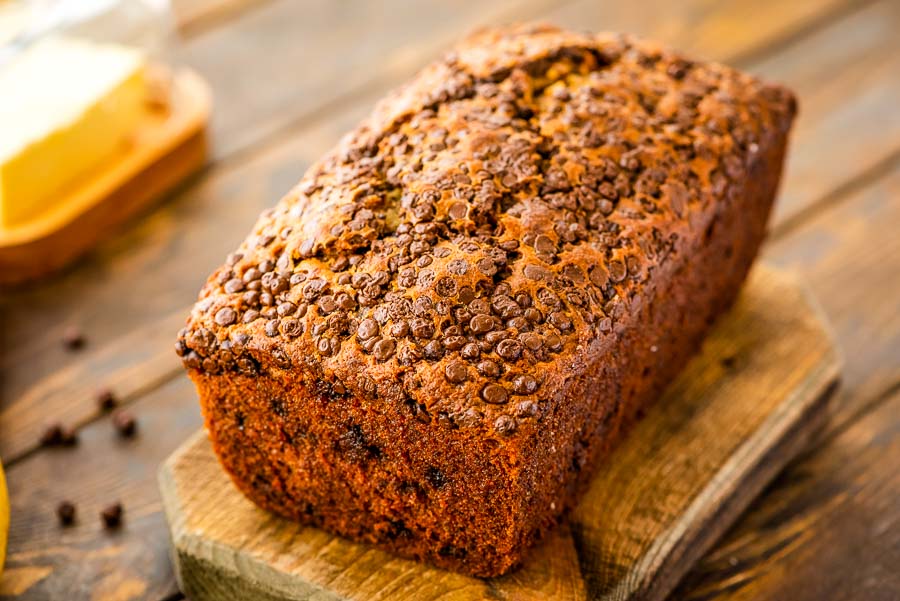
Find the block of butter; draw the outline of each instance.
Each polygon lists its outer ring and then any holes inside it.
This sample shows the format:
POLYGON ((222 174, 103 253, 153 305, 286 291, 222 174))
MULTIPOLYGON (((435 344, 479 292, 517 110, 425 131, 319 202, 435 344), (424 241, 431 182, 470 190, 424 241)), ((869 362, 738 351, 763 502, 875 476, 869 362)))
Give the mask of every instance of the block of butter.
POLYGON ((140 50, 118 45, 96 43, 71 37, 53 36, 31 45, 0 66, 0 211, 0 228, 13 228, 36 219, 56 207, 66 188, 110 159, 127 143, 144 111, 146 58, 140 50))

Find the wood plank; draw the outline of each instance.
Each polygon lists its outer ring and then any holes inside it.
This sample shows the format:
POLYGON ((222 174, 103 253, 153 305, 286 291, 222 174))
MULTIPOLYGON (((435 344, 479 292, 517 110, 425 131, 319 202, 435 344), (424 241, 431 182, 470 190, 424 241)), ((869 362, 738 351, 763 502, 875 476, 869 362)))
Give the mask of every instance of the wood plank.
POLYGON ((175 379, 129 407, 138 422, 138 435, 132 440, 121 440, 107 417, 80 430, 78 447, 35 454, 7 471, 12 515, 7 563, 0 584, 0 599, 79 599, 158 600, 178 592, 166 550, 169 540, 155 483, 158 463, 202 423, 196 403, 183 401, 194 396, 193 386, 186 377, 175 379), (103 529, 98 512, 114 501, 121 501, 124 507, 123 526, 114 532, 103 529), (76 525, 64 528, 59 525, 55 513, 58 502, 67 498, 77 506, 76 525))
POLYGON ((707 556, 672 597, 691 601, 766 599, 789 599, 793 601, 884 599, 900 599, 900 504, 900 395, 896 393, 821 449, 783 474, 767 494, 713 552, 707 556))
POLYGON ((160 474, 163 501, 172 531, 176 568, 184 593, 196 601, 224 601, 237 598, 295 599, 313 595, 341 599, 481 599, 485 597, 552 599, 661 600, 769 480, 804 446, 826 420, 826 401, 838 374, 839 363, 833 343, 809 297, 794 278, 758 265, 732 311, 719 321, 704 345, 703 351, 598 469, 586 495, 570 519, 570 537, 564 529, 543 543, 519 570, 497 579, 477 579, 437 569, 272 516, 243 497, 222 469, 202 431, 168 459, 160 474))
POLYGON ((797 42, 783 52, 753 65, 751 70, 787 84, 794 89, 800 100, 800 109, 787 166, 787 175, 775 216, 776 224, 800 221, 804 213, 823 200, 830 202, 841 195, 834 193, 858 176, 896 159, 900 150, 900 113, 897 109, 900 86, 900 4, 889 0, 873 4, 797 42))
POLYGON ((183 37, 190 37, 202 32, 216 27, 220 28, 249 11, 270 0, 172 0, 171 6, 176 28, 179 35, 183 37))
MULTIPOLYGON (((260 210, 270 205, 301 176, 305 166, 328 148, 367 112, 384 90, 375 88, 348 106, 306 128, 291 131, 291 136, 245 159, 216 169, 142 223, 98 250, 89 262, 71 273, 41 287, 0 298, 0 340, 3 344, 0 365, 5 377, 0 383, 0 432, 12 432, 0 437, 0 453, 11 459, 32 448, 40 432, 32 419, 24 430, 11 420, 39 406, 46 411, 57 411, 78 424, 94 417, 93 403, 66 395, 62 380, 57 380, 58 388, 48 389, 40 381, 64 366, 92 362, 90 350, 84 358, 64 355, 57 341, 68 324, 79 324, 90 336, 89 345, 106 346, 141 324, 159 324, 160 332, 185 315, 205 275, 240 241, 260 210)), ((171 345, 161 337, 153 336, 145 343, 153 349, 116 345, 137 362, 149 360, 146 377, 155 382, 166 374, 148 367, 165 366, 171 345)), ((716 28, 707 21, 725 26, 744 11, 740 2, 730 2, 705 11, 685 10, 694 17, 687 22, 699 28, 716 28)), ((627 3, 602 3, 610 13, 594 13, 582 26, 615 29, 619 17, 623 26, 629 26, 627 3)), ((247 24, 249 17, 238 22, 247 40, 262 34, 276 16, 287 18, 273 6, 273 13, 253 13, 254 20, 247 24)), ((114 374, 74 368, 67 372, 96 388, 107 378, 122 379, 114 374)), ((648 13, 647 35, 663 35, 672 29, 661 11, 648 13)), ((753 50, 753 46, 734 46, 729 36, 719 37, 718 55, 753 50)), ((823 145, 826 151, 838 152, 837 145, 823 145)), ((211 62, 216 44, 208 41, 211 62)), ((760 32, 762 42, 772 39, 760 32)), ((761 24, 754 31, 767 31, 761 24)), ((226 44, 226 35, 216 43, 226 44)))
POLYGON ((797 0, 790 2, 748 2, 744 0, 729 0, 717 2, 683 2, 674 6, 670 0, 645 0, 641 2, 597 2, 593 0, 580 0, 549 11, 546 20, 575 29, 625 31, 641 36, 663 40, 668 44, 699 57, 730 63, 745 62, 747 57, 760 53, 822 23, 838 17, 858 3, 841 0, 797 0))
POLYGON ((426 4, 418 0, 388 0, 376 3, 363 0, 336 3, 330 0, 282 1, 260 7, 230 25, 186 41, 175 50, 176 59, 197 69, 211 82, 218 105, 211 124, 216 144, 213 155, 221 159, 271 137, 282 135, 285 129, 312 116, 327 114, 337 102, 355 101, 355 96, 375 88, 383 92, 402 81, 464 33, 483 24, 529 19, 553 4, 553 0, 499 0, 487 4, 480 0, 432 0, 426 4))
POLYGON ((774 242, 764 250, 765 259, 777 265, 796 270, 804 275, 832 325, 841 350, 846 359, 842 388, 836 403, 837 411, 831 425, 832 431, 842 427, 869 404, 900 382, 900 277, 900 205, 900 160, 887 176, 847 197, 844 201, 815 216, 788 237, 774 242))

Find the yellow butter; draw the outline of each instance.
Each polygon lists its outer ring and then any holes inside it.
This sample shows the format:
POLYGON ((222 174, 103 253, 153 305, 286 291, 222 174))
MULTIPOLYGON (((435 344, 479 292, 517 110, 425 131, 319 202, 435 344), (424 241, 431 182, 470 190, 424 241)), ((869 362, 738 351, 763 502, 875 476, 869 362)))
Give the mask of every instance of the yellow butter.
POLYGON ((36 43, 19 54, 9 63, 0 65, 0 227, 11 228, 33 220, 54 207, 60 200, 67 185, 77 185, 76 180, 110 158, 126 144, 145 108, 145 57, 140 51, 126 47, 57 36, 36 43))

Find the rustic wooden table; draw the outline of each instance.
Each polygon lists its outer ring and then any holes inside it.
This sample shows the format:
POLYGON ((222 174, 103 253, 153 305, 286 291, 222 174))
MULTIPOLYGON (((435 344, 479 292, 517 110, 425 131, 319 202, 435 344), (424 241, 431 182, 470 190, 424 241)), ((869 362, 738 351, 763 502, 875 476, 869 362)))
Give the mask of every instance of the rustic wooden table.
POLYGON ((208 169, 135 224, 115 234, 82 263, 52 281, 0 296, 0 452, 6 467, 13 511, 8 562, 0 584, 0 595, 28 599, 178 599, 156 480, 157 465, 201 423, 194 392, 172 349, 174 338, 205 275, 241 240, 259 211, 270 205, 298 179, 309 164, 368 111, 374 101, 465 32, 481 24, 542 18, 575 28, 630 31, 785 82, 802 100, 787 175, 764 255, 772 263, 797 270, 807 279, 830 319, 847 362, 830 424, 819 440, 774 483, 682 583, 675 599, 895 599, 900 597, 900 99, 900 4, 895 0, 765 0, 606 2, 591 0, 387 0, 377 3, 364 0, 175 0, 182 41, 172 59, 194 67, 208 78, 215 92, 214 152, 208 169), (101 387, 110 387, 138 420, 138 436, 120 439, 94 397, 101 387), (40 448, 40 436, 49 420, 77 427, 78 446, 55 449, 40 448), (97 513, 114 499, 125 504, 123 528, 104 531, 97 513), (62 529, 54 512, 60 499, 70 499, 79 507, 77 525, 62 529), (85 347, 67 353, 60 340, 71 325, 86 333, 85 347))

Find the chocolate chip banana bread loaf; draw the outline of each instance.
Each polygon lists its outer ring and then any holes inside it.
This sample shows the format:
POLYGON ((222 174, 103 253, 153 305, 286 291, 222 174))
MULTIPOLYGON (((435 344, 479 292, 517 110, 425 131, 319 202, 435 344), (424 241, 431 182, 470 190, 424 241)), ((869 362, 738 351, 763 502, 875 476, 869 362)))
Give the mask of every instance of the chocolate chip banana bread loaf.
POLYGON ((659 46, 620 35, 572 33, 545 26, 527 26, 477 33, 380 103, 369 118, 307 172, 297 187, 261 217, 246 240, 208 280, 176 346, 197 387, 213 448, 241 491, 261 506, 288 518, 479 577, 501 574, 520 562, 527 548, 570 509, 594 467, 624 430, 686 363, 714 318, 729 306, 756 255, 776 190, 795 104, 792 94, 721 65, 694 62, 659 46))

